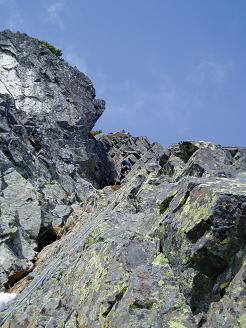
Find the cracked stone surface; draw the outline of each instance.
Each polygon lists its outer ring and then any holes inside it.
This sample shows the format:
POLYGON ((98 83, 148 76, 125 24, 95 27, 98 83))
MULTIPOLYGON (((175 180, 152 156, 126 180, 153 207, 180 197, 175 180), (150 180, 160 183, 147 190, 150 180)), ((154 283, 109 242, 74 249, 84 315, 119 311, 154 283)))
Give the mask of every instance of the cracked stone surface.
POLYGON ((244 158, 245 149, 237 149, 236 155, 228 148, 206 143, 181 142, 166 149, 157 144, 152 145, 134 165, 121 187, 116 191, 110 186, 96 192, 91 199, 86 212, 81 213, 73 230, 41 251, 30 279, 27 277, 11 290, 20 293, 16 300, 33 285, 46 267, 59 256, 59 261, 55 267, 44 279, 43 283, 30 295, 28 302, 24 302, 5 327, 166 327, 243 327, 245 320, 245 257, 246 173, 242 165, 238 168, 238 158, 244 158), (200 154, 205 154, 211 165, 200 161, 200 154), (167 167, 171 161, 175 168, 167 173, 167 167), (191 166, 198 170, 184 176, 191 166), (92 225, 92 229, 87 233, 87 228, 92 225), (74 248, 69 246, 75 241, 74 248), (214 157, 217 165, 213 164, 214 157))
POLYGON ((0 290, 17 280, 32 269, 37 251, 57 238, 57 231, 65 225, 69 215, 76 210, 75 204, 82 204, 94 191, 94 187, 101 187, 113 182, 116 175, 113 163, 105 151, 102 144, 94 139, 90 133, 95 123, 104 110, 105 105, 104 100, 96 100, 94 87, 88 77, 54 55, 39 41, 24 34, 5 31, 0 34, 0 203, 1 207, 0 216, 0 250, 1 254, 0 273, 0 290))
POLYGON ((55 56, 38 41, 24 34, 7 32, 0 33, 0 275, 1 290, 17 292, 17 298, 0 313, 1 320, 14 308, 13 312, 3 324, 4 328, 26 327, 105 328, 181 328, 185 327, 224 328, 245 327, 245 294, 246 272, 245 260, 246 220, 246 148, 225 147, 202 141, 182 141, 165 149, 157 143, 151 144, 143 137, 133 137, 127 133, 101 134, 94 139, 89 132, 104 109, 104 102, 95 100, 95 91, 89 79, 83 74, 55 56), (133 164, 133 168, 120 185, 110 185, 116 179, 122 157, 129 157, 133 164))

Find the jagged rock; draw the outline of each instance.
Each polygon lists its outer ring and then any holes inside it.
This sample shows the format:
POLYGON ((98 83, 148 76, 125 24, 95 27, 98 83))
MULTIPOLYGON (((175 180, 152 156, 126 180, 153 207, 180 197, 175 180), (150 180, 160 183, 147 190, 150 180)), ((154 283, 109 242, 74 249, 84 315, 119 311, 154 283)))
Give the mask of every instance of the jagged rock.
POLYGON ((141 157, 144 154, 151 148, 151 145, 146 137, 132 137, 129 133, 123 132, 114 132, 116 133, 107 134, 101 133, 96 135, 96 139, 102 143, 105 149, 109 155, 112 159, 115 165, 119 179, 120 175, 121 163, 124 158, 128 158, 134 165, 141 157))
POLYGON ((32 268, 36 249, 39 249, 56 239, 56 228, 65 225, 68 217, 73 211, 72 204, 84 202, 94 191, 92 184, 96 187, 101 187, 113 182, 116 174, 112 161, 108 157, 101 143, 95 140, 90 133, 91 129, 104 110, 105 105, 104 101, 95 99, 95 91, 89 78, 54 55, 39 41, 24 34, 5 31, 0 34, 0 171, 1 175, 0 192, 1 213, 0 218, 1 267, 0 288, 8 281, 11 276, 23 274, 32 268))
POLYGON ((0 276, 2 282, 12 284, 21 277, 26 276, 12 287, 12 291, 18 293, 16 300, 0 315, 3 328, 26 327, 105 327, 177 328, 188 327, 224 328, 245 327, 245 304, 246 176, 246 148, 224 147, 206 142, 183 141, 165 149, 157 143, 150 144, 146 138, 135 138, 126 133, 99 134, 96 141, 89 132, 101 110, 101 103, 94 100, 94 89, 86 77, 55 57, 37 41, 23 35, 8 32, 0 35, 2 54, 0 61, 4 79, 1 84, 0 123, 0 157, 1 249, 3 253, 0 276), (134 166, 121 185, 107 186, 97 191, 90 182, 97 186, 103 186, 114 179, 113 161, 118 171, 122 157, 129 157, 134 166), (39 247, 35 267, 31 267, 37 242, 39 247), (55 241, 57 225, 60 239, 55 241), (30 93, 36 96, 30 100, 30 93), (100 170, 102 163, 106 167, 100 170), (30 222, 30 212, 33 218, 30 222))
POLYGON ((0 213, 1 217, 0 234, 0 238, 1 242, 0 247, 1 283, 14 283, 17 276, 19 278, 32 269, 33 265, 32 261, 35 256, 36 241, 38 237, 41 224, 41 208, 39 204, 38 195, 35 189, 28 180, 22 178, 20 174, 12 168, 8 168, 5 172, 1 172, 1 180, 0 213))
MULTIPOLYGON (((161 246, 168 259, 179 278, 181 283, 181 289, 189 302, 193 313, 207 312, 211 302, 222 295, 223 291, 219 288, 215 288, 217 281, 221 281, 221 285, 225 282, 222 276, 228 268, 232 269, 233 267, 236 254, 243 248, 245 240, 245 210, 246 192, 245 187, 246 179, 246 175, 244 174, 232 180, 228 179, 214 179, 202 181, 194 180, 184 187, 180 186, 178 190, 183 189, 183 193, 172 194, 169 205, 164 213, 164 217, 162 222, 163 228, 163 233, 161 239, 161 246), (177 196, 179 201, 175 200, 177 196)), ((227 277, 229 283, 236 272, 231 272, 231 276, 227 277)))
POLYGON ((121 187, 116 191, 108 187, 94 194, 89 213, 84 212, 79 223, 70 234, 66 235, 42 251, 39 255, 36 267, 33 272, 34 279, 30 281, 26 278, 18 288, 23 289, 23 296, 42 276, 42 272, 54 261, 58 261, 52 272, 43 276, 44 281, 35 290, 15 313, 8 327, 23 326, 28 327, 35 326, 60 327, 73 325, 75 327, 198 327, 243 327, 245 300, 245 262, 246 173, 234 165, 234 160, 230 158, 227 162, 227 149, 207 143, 195 143, 196 149, 187 142, 188 149, 193 151, 187 153, 183 143, 164 150, 159 144, 153 144, 134 165, 121 187), (216 162, 203 163, 204 174, 198 177, 196 173, 185 175, 191 165, 197 161, 198 154, 205 149, 209 150, 208 155, 216 162), (182 170, 178 161, 178 173, 175 177, 167 175, 164 167, 173 155, 182 161, 182 170), (217 173, 226 169, 229 173, 231 165, 233 174, 226 177, 219 177, 217 173), (177 156, 179 145, 181 150, 185 152, 184 156, 177 156))

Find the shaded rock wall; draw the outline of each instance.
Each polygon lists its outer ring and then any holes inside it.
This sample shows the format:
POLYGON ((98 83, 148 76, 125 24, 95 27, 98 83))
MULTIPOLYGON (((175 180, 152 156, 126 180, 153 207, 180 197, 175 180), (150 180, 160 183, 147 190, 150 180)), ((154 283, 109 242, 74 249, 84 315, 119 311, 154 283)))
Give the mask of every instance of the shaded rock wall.
POLYGON ((1 207, 0 218, 0 249, 1 255, 0 272, 0 285, 7 283, 9 278, 20 272, 27 272, 32 268, 37 246, 41 248, 56 239, 56 228, 65 225, 68 217, 74 210, 74 203, 82 203, 87 196, 94 192, 93 186, 101 187, 113 182, 116 175, 113 164, 104 150, 103 145, 91 136, 90 131, 104 110, 105 105, 104 101, 95 99, 95 91, 89 78, 54 55, 44 46, 39 41, 24 34, 5 31, 0 34, 0 203, 1 207))

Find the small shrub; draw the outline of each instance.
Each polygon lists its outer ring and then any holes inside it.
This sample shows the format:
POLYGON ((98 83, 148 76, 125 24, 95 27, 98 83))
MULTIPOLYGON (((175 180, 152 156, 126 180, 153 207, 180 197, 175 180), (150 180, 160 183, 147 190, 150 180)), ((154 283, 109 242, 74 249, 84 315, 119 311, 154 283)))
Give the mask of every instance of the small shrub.
POLYGON ((61 57, 63 53, 61 52, 63 51, 55 47, 49 43, 45 41, 41 41, 41 44, 46 47, 54 54, 58 57, 61 57))
POLYGON ((99 134, 102 133, 102 130, 94 130, 96 131, 91 131, 91 133, 94 137, 95 136, 99 134))

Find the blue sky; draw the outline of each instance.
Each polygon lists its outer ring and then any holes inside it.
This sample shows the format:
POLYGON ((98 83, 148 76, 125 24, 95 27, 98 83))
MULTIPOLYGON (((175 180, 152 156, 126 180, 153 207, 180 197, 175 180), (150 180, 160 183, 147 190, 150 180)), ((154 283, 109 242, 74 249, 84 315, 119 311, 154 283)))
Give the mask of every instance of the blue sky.
POLYGON ((138 0, 59 0, 50 1, 24 0, 0 0, 0 30, 8 28, 14 31, 20 31, 52 43, 63 50, 64 58, 89 76, 95 85, 97 96, 106 100, 107 109, 94 127, 109 132, 125 129, 134 135, 146 135, 152 141, 157 141, 165 146, 181 140, 206 140, 224 145, 233 145, 246 146, 246 0, 154 0, 150 1, 138 0))

